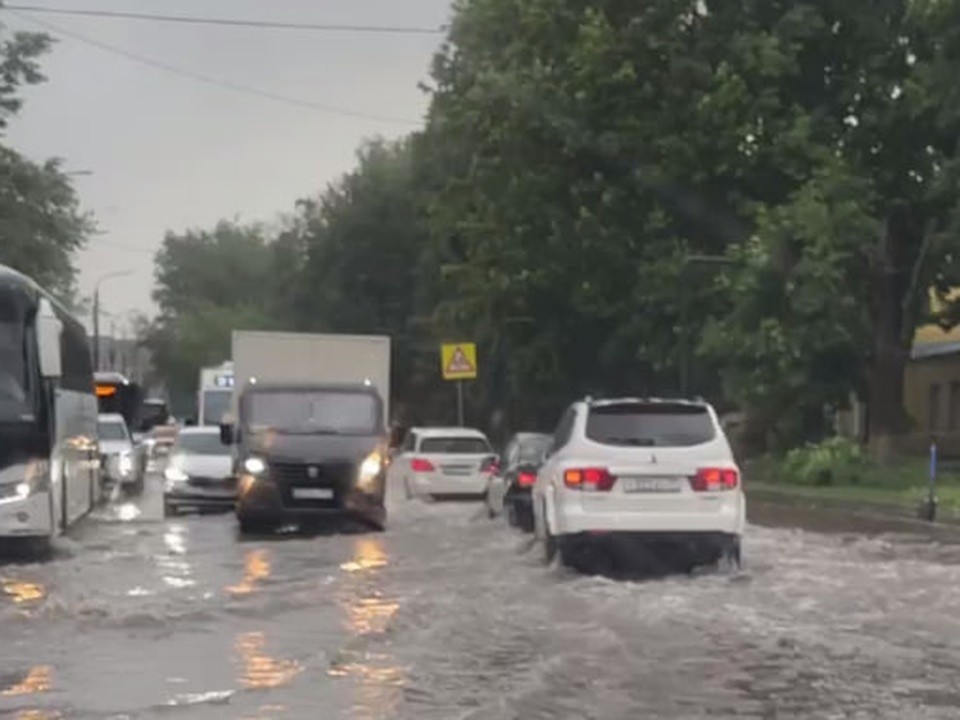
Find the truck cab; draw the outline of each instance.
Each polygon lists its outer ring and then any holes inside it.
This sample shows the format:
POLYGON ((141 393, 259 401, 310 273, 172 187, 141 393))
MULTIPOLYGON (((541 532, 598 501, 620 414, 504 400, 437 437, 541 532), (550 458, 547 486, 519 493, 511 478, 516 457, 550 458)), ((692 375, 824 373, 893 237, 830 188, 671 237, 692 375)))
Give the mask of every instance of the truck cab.
POLYGON ((375 387, 365 384, 248 383, 238 398, 236 424, 221 424, 221 440, 234 445, 238 493, 236 511, 242 532, 264 532, 285 524, 347 519, 358 521, 377 529, 383 529, 387 518, 384 504, 386 470, 389 460, 383 401, 375 387))

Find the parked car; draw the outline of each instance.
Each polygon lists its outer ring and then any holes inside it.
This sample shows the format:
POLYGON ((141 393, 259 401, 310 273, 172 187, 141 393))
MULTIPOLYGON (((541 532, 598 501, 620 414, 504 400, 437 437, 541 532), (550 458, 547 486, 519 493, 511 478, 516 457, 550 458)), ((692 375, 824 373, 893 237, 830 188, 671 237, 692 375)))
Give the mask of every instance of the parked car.
POLYGON ((577 566, 585 551, 592 556, 614 555, 624 541, 640 544, 648 556, 680 561, 687 570, 701 564, 739 565, 746 510, 740 472, 713 407, 700 401, 623 398, 575 402, 564 414, 554 434, 550 454, 540 470, 532 494, 536 534, 549 561, 558 552, 563 562, 577 566))
POLYGON ((501 459, 501 473, 489 476, 486 500, 489 516, 494 517, 505 513, 509 524, 514 527, 518 527, 527 532, 533 532, 533 516, 531 506, 531 490, 535 482, 537 473, 552 440, 551 436, 547 434, 528 432, 514 434, 508 443, 501 459))
POLYGON ((98 435, 101 457, 102 476, 108 482, 114 483, 125 489, 140 492, 144 487, 144 467, 123 416, 119 414, 107 413, 98 415, 98 435))
POLYGON ((218 509, 229 510, 234 507, 237 495, 237 480, 233 473, 231 448, 221 443, 219 426, 184 427, 178 434, 172 446, 168 462, 164 472, 164 509, 166 515, 175 515, 187 508, 201 510, 218 509))
POLYGON ((409 429, 400 454, 395 461, 399 466, 399 471, 407 498, 419 497, 464 496, 482 498, 486 491, 490 475, 498 472, 498 459, 486 436, 478 430, 466 428, 455 428, 422 427, 409 429))

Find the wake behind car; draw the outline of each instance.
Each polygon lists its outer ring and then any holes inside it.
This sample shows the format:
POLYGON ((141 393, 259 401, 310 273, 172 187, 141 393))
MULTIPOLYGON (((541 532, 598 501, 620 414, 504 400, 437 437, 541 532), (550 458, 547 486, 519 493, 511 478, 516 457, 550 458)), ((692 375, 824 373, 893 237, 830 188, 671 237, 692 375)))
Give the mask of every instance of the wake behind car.
POLYGON ((564 563, 577 564, 585 550, 609 554, 629 540, 642 545, 654 559, 665 559, 673 566, 677 560, 688 570, 700 564, 738 565, 747 509, 739 470, 713 407, 700 401, 622 398, 574 403, 563 416, 554 435, 551 453, 539 473, 533 492, 535 530, 549 560, 558 550, 564 563))
POLYGON ((139 453, 135 446, 123 416, 119 414, 106 413, 98 415, 98 435, 101 457, 101 465, 105 479, 118 485, 124 489, 139 491, 143 489, 144 477, 143 466, 139 461, 139 453))
POLYGON ((370 385, 321 385, 256 383, 247 385, 238 401, 238 422, 234 431, 230 425, 221 426, 222 440, 236 440, 239 483, 236 511, 242 532, 266 531, 291 522, 299 523, 324 520, 353 519, 379 529, 385 526, 385 476, 388 460, 383 403, 377 391, 370 385))
POLYGON ((221 442, 219 428, 214 426, 184 428, 180 431, 172 447, 168 464, 164 471, 164 509, 166 515, 175 515, 185 509, 208 510, 233 510, 237 494, 236 478, 233 472, 233 460, 230 449, 221 442))

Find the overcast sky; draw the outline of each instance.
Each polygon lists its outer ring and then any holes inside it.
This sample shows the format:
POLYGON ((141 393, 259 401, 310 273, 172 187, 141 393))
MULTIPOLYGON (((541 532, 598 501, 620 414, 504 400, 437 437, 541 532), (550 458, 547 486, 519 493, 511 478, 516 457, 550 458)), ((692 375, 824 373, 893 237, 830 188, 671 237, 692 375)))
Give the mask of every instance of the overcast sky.
MULTIPOLYGON (((84 206, 94 213, 103 232, 79 258, 81 293, 90 294, 98 277, 111 272, 133 271, 103 284, 100 296, 105 310, 119 314, 134 310, 152 312, 152 257, 166 231, 209 227, 222 218, 269 221, 292 209, 295 199, 314 193, 354 165, 354 153, 363 139, 374 136, 397 137, 415 127, 398 121, 359 119, 298 107, 198 82, 107 51, 63 34, 43 65, 49 82, 27 92, 25 108, 9 129, 7 141, 30 158, 62 157, 67 170, 92 172, 74 179, 84 206)), ((416 84, 426 79, 430 61, 443 36, 332 33, 181 25, 52 15, 31 16, 72 33, 188 71, 308 102, 362 113, 420 121, 428 101, 416 84)), ((448 22, 450 0, 19 0, 13 4, 319 23, 438 27, 448 22)), ((2 21, 12 30, 41 28, 2 10, 2 21)))

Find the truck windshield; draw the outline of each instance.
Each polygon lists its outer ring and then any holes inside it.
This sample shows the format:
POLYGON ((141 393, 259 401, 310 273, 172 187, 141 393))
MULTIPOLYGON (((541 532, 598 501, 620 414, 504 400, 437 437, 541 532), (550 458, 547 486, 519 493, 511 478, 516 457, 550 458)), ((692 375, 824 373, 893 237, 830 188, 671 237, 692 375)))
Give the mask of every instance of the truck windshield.
POLYGON ((253 393, 246 402, 246 423, 253 432, 270 429, 280 432, 309 434, 323 433, 363 435, 376 433, 379 427, 378 404, 373 396, 365 393, 330 391, 273 391, 253 393))
POLYGON ((229 412, 232 394, 231 390, 209 390, 204 392, 203 397, 203 415, 200 422, 204 425, 218 425, 222 420, 224 415, 229 412))

